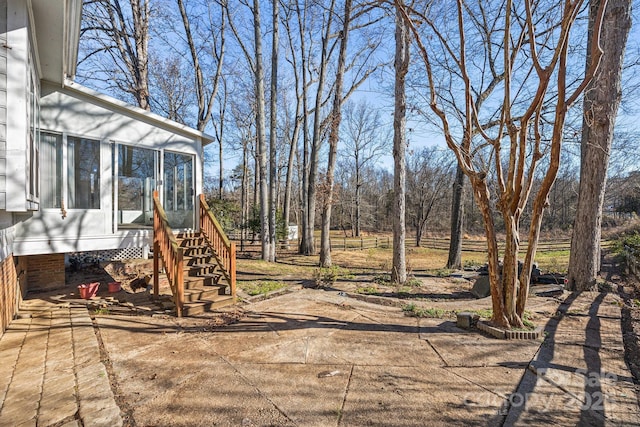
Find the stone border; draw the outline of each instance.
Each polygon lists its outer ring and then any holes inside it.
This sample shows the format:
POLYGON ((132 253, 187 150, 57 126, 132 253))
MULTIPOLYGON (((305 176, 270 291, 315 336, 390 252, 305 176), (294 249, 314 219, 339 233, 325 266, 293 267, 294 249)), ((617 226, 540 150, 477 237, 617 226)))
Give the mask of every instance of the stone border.
POLYGON ((504 330, 490 325, 484 321, 479 321, 476 326, 479 330, 488 334, 495 338, 501 339, 524 340, 538 340, 542 335, 543 327, 539 326, 533 330, 526 331, 520 330, 504 330))
POLYGON ((242 291, 243 292, 238 292, 238 300, 243 299, 241 301, 249 304, 258 302, 277 297, 297 291, 303 288, 301 285, 289 285, 289 286, 269 292, 266 294, 261 294, 250 296, 242 291))

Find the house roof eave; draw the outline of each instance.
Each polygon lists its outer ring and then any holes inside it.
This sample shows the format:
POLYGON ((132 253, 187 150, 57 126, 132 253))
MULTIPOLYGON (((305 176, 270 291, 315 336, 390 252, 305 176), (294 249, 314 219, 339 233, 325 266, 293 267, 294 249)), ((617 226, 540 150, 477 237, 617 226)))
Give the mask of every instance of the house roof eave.
POLYGON ((166 118, 138 107, 136 107, 114 98, 103 94, 82 85, 69 79, 65 79, 63 85, 63 89, 73 93, 74 92, 94 102, 99 105, 101 104, 109 108, 115 109, 136 118, 142 119, 152 124, 159 125, 175 132, 185 134, 200 139, 202 143, 203 147, 213 142, 215 137, 182 124, 166 118))

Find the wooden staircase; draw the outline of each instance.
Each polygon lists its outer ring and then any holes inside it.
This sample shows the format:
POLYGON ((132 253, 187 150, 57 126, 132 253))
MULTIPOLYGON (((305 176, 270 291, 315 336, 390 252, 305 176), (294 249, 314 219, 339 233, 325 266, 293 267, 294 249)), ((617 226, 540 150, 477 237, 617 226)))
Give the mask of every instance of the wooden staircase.
POLYGON ((175 236, 178 244, 183 250, 183 264, 184 298, 182 310, 182 316, 196 315, 235 303, 235 299, 231 292, 227 272, 222 269, 221 264, 201 231, 197 232, 179 233, 175 236))
POLYGON ((236 297, 236 257, 235 244, 231 243, 215 218, 211 213, 203 195, 199 196, 200 231, 174 234, 168 224, 168 220, 159 200, 157 192, 154 193, 154 296, 159 296, 159 277, 161 261, 171 288, 178 317, 198 314, 235 303, 236 297))

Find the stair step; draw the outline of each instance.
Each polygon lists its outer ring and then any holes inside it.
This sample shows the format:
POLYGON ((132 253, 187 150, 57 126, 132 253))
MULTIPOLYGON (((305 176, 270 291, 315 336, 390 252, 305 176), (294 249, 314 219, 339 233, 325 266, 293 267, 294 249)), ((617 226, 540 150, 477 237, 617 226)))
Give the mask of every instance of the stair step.
POLYGON ((202 234, 200 231, 192 230, 190 231, 184 231, 176 233, 174 233, 176 239, 180 239, 197 238, 202 236, 202 234))
POLYGON ((220 280, 222 276, 221 274, 207 274, 199 276, 184 276, 184 283, 185 289, 192 289, 207 286, 211 286, 218 285, 220 280))
POLYGON ((201 264, 189 266, 185 266, 185 277, 204 277, 208 275, 219 275, 221 274, 218 270, 217 264, 206 263, 208 264, 201 264))
POLYGON ((213 256, 210 254, 202 254, 204 255, 188 256, 183 257, 183 261, 186 267, 187 266, 191 266, 199 264, 206 264, 210 263, 211 259, 213 256))
POLYGON ((185 289, 184 298, 185 303, 190 302, 194 302, 200 300, 207 300, 214 299, 221 295, 228 296, 226 293, 227 286, 221 285, 215 285, 211 286, 205 286, 201 288, 185 289))
POLYGON ((211 252, 209 249, 208 245, 194 245, 192 246, 183 246, 183 253, 185 257, 196 257, 204 255, 208 255, 211 256, 211 252))
POLYGON ((231 305, 235 303, 233 296, 229 295, 216 295, 216 296, 191 302, 185 303, 183 307, 183 316, 191 316, 201 314, 205 312, 231 305))
POLYGON ((197 232, 190 232, 188 233, 179 233, 175 236, 178 243, 182 247, 187 247, 202 246, 206 245, 206 239, 201 233, 197 232))

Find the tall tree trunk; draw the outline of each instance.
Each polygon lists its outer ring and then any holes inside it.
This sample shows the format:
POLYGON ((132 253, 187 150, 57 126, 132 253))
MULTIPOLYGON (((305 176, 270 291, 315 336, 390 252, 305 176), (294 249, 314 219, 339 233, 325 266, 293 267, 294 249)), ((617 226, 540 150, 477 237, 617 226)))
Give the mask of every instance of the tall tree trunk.
POLYGON ((224 54, 225 38, 224 34, 225 22, 225 9, 221 8, 222 15, 221 26, 221 48, 219 52, 215 49, 218 61, 216 73, 214 77, 213 86, 210 91, 207 91, 205 82, 198 54, 198 49, 193 39, 190 25, 190 21, 183 0, 177 0, 190 53, 194 69, 194 83, 198 107, 196 128, 203 133, 210 118, 211 119, 213 103, 217 94, 219 82, 222 75, 222 66, 224 54))
POLYGON ((423 232, 423 223, 421 219, 422 218, 417 218, 415 222, 416 233, 416 237, 415 246, 417 247, 421 247, 421 240, 423 232))
POLYGON ((309 158, 309 168, 308 179, 306 212, 307 218, 306 226, 303 231, 303 239, 301 245, 301 253, 305 255, 311 255, 315 253, 314 229, 317 188, 319 154, 321 143, 321 121, 322 100, 326 77, 329 53, 329 41, 334 14, 335 0, 332 0, 325 17, 326 20, 322 40, 321 56, 319 65, 320 69, 318 79, 314 112, 313 135, 311 143, 311 150, 309 158))
POLYGON ((307 56, 305 38, 306 6, 306 1, 300 8, 300 2, 296 2, 296 12, 298 23, 301 52, 302 92, 303 114, 303 148, 302 171, 301 203, 302 211, 300 236, 301 234, 299 251, 300 253, 309 255, 313 253, 313 224, 309 224, 309 177, 310 173, 309 162, 309 119, 307 77, 307 56))
MULTIPOLYGON (((300 75, 298 72, 298 63, 296 59, 296 53, 292 48, 293 76, 295 84, 296 104, 296 110, 294 115, 293 130, 291 134, 291 144, 289 147, 289 155, 287 165, 287 173, 285 181, 284 194, 284 206, 282 215, 285 225, 288 227, 291 220, 291 196, 293 183, 294 161, 298 151, 298 140, 300 139, 301 113, 302 105, 303 101, 300 88, 300 75)), ((288 28, 287 35, 289 38, 291 47, 293 45, 291 32, 288 28)), ((304 56, 304 50, 302 55, 304 56)), ((288 233, 287 234, 288 241, 288 233)))
POLYGON ((149 29, 149 0, 130 0, 131 4, 134 26, 134 34, 136 57, 137 61, 134 67, 136 77, 135 80, 137 86, 134 94, 141 108, 150 111, 149 79, 148 78, 148 51, 149 29))
POLYGON ((447 269, 462 269, 461 256, 463 227, 464 209, 463 203, 464 197, 464 182, 465 176, 462 169, 458 164, 456 172, 456 177, 453 186, 452 198, 451 219, 450 244, 447 265, 447 269))
MULTIPOLYGON (((223 172, 224 172, 223 153, 223 141, 221 137, 219 140, 219 192, 218 196, 219 200, 223 200, 223 181, 224 177, 223 172)), ((222 137, 222 133, 220 136, 222 137)))
POLYGON ((259 171, 259 187, 261 238, 261 258, 265 261, 271 261, 271 248, 269 234, 269 199, 267 165, 267 152, 265 130, 265 99, 262 43, 260 9, 260 0, 253 0, 253 6, 254 28, 255 68, 256 118, 256 128, 257 134, 256 149, 259 171))
POLYGON ((360 238, 361 232, 361 190, 360 175, 360 171, 359 166, 356 165, 356 181, 357 179, 355 194, 355 236, 360 238))
POLYGON ((276 258, 276 222, 277 200, 276 185, 277 187, 277 158, 276 154, 277 150, 277 91, 279 39, 279 0, 272 0, 273 9, 272 18, 272 53, 271 57, 270 108, 270 137, 269 148, 270 152, 269 159, 270 174, 269 181, 269 250, 267 261, 275 262, 276 258))
POLYGON ((299 138, 300 122, 298 118, 300 107, 300 101, 297 102, 294 128, 289 152, 285 185, 283 216, 284 221, 286 226, 288 226, 290 222, 291 199, 293 182, 294 163, 297 145, 297 142, 299 138))
MULTIPOLYGON (((581 149, 581 166, 578 202, 574 224, 569 265, 568 290, 583 290, 595 287, 600 264, 601 223, 607 172, 615 122, 621 98, 621 81, 624 53, 631 25, 631 0, 609 0, 604 17, 600 42, 604 52, 600 66, 584 95, 581 149)), ((601 0, 591 0, 589 19, 589 44, 593 44, 592 29, 601 0)), ((591 58, 587 57, 587 69, 590 65, 591 58)))
MULTIPOLYGON (((241 245, 243 246, 244 242, 247 238, 247 224, 249 219, 248 196, 248 156, 247 141, 243 141, 243 145, 242 149, 243 153, 242 159, 242 169, 241 192, 241 222, 242 226, 241 231, 241 245)), ((241 250, 245 249, 242 246, 241 250)))
POLYGON ((393 256, 391 278, 392 283, 404 284, 407 280, 405 249, 406 229, 405 221, 406 167, 405 153, 406 145, 406 102, 405 79, 408 70, 410 57, 409 46, 409 34, 407 26, 398 6, 396 6, 395 31, 395 94, 393 155, 394 159, 394 185, 393 208, 393 256))
MULTIPOLYGON (((258 212, 259 205, 260 183, 261 182, 259 162, 257 148, 254 148, 254 180, 253 184, 252 205, 250 211, 251 221, 259 220, 256 216, 257 214, 259 218, 259 210, 258 212)), ((255 244, 256 236, 255 229, 256 228, 252 227, 252 231, 251 242, 255 244)))
POLYGON ((227 92, 226 85, 226 81, 223 80, 224 90, 223 98, 220 103, 219 120, 219 126, 214 126, 219 145, 219 195, 218 193, 219 200, 222 200, 224 195, 224 163, 223 159, 224 149, 223 145, 224 137, 224 125, 226 113, 227 92))
POLYGON ((327 193, 324 198, 325 202, 323 207, 322 216, 321 242, 320 255, 320 267, 331 267, 330 228, 333 199, 334 181, 334 175, 337 153, 337 149, 341 119, 342 95, 350 20, 352 0, 345 0, 343 20, 343 28, 341 32, 340 47, 338 59, 338 66, 336 76, 335 91, 329 138, 329 154, 326 178, 325 190, 327 193))

